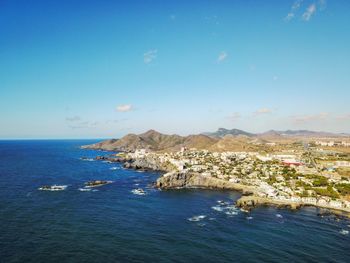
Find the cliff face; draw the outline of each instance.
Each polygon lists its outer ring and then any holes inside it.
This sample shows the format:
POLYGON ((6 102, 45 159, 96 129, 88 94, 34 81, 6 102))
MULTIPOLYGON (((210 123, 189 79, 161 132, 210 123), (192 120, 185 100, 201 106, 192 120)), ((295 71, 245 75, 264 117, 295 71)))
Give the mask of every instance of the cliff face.
POLYGON ((243 185, 234 183, 224 180, 207 176, 197 173, 175 172, 170 172, 162 176, 157 180, 156 185, 158 188, 165 189, 190 188, 206 188, 234 190, 238 190, 238 191, 254 193, 255 192, 255 188, 248 186, 243 185))
POLYGON ((175 168, 171 163, 165 162, 161 163, 158 159, 154 158, 151 156, 146 156, 148 157, 134 159, 124 163, 124 167, 129 169, 133 169, 140 170, 138 169, 148 170, 159 171, 168 172, 174 170, 175 168))

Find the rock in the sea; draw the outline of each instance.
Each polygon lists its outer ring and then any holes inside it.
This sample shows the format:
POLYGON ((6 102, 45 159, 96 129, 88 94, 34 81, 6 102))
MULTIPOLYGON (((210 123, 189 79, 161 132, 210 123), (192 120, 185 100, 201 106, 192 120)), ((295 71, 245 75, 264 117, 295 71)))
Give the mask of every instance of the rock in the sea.
POLYGON ((128 169, 132 168, 132 166, 130 162, 125 162, 123 165, 123 167, 128 169))

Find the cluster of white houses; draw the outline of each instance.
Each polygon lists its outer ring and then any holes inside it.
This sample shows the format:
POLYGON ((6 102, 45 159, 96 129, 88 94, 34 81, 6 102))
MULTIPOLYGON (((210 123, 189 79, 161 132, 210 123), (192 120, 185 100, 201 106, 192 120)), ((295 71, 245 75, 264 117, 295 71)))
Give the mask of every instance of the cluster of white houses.
POLYGON ((336 141, 333 140, 329 141, 315 141, 315 144, 321 146, 327 146, 331 147, 338 146, 346 147, 350 147, 350 142, 344 141, 336 141))
MULTIPOLYGON (((199 173, 203 176, 213 177, 234 183, 238 183, 250 186, 254 186, 257 190, 257 195, 279 201, 284 202, 335 208, 350 209, 350 202, 345 200, 316 195, 311 189, 312 194, 306 197, 300 194, 306 190, 302 187, 291 187, 291 183, 295 185, 297 181, 312 185, 312 180, 303 176, 312 173, 318 173, 314 167, 312 171, 304 166, 296 154, 286 154, 262 155, 258 153, 240 152, 211 152, 204 150, 198 151, 194 149, 188 150, 183 149, 175 153, 152 153, 145 150, 139 150, 129 155, 133 158, 143 158, 149 156, 161 163, 171 163, 175 170, 183 172, 194 172, 199 173), (283 172, 289 165, 293 165, 300 176, 291 180, 284 176, 283 172), (273 181, 270 180, 273 176, 273 181)), ((349 179, 345 181, 340 177, 330 176, 326 177, 329 182, 342 183, 350 183, 349 179)), ((344 161, 336 161, 335 164, 341 166, 350 166, 350 162, 344 161)))

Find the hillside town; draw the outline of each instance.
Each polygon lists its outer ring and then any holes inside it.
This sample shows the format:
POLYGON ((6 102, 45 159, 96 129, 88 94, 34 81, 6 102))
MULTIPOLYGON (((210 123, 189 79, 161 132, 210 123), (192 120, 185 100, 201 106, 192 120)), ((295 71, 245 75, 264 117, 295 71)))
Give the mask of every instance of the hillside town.
MULTIPOLYGON (((152 152, 142 149, 126 155, 133 160, 155 160, 160 163, 160 167, 171 167, 166 174, 161 177, 166 178, 176 173, 185 174, 194 174, 198 176, 216 181, 224 181, 229 185, 235 186, 239 185, 241 190, 248 187, 253 190, 252 199, 261 198, 266 203, 286 205, 293 207, 308 205, 350 212, 350 182, 349 177, 340 175, 337 171, 345 167, 349 167, 349 161, 333 158, 328 160, 325 156, 320 156, 309 151, 293 151, 270 154, 263 154, 256 152, 213 152, 205 150, 188 149, 184 146, 180 151, 161 153, 152 152)), ((202 185, 186 185, 191 188, 202 185)))

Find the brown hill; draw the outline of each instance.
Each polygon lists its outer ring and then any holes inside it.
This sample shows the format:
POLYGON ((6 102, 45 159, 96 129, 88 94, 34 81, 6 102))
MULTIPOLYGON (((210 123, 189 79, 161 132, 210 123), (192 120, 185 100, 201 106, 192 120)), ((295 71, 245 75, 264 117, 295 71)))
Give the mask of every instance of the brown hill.
POLYGON ((220 152, 225 151, 248 151, 253 152, 251 151, 256 151, 260 148, 259 147, 256 143, 257 140, 243 135, 235 136, 231 135, 227 135, 223 137, 223 138, 213 145, 210 148, 211 151, 216 151, 220 152))
POLYGON ((176 151, 181 149, 181 147, 193 148, 202 149, 206 149, 217 142, 217 140, 204 135, 192 135, 184 137, 177 135, 169 135, 163 134, 153 130, 150 130, 146 132, 138 135, 133 134, 129 134, 125 136, 118 140, 113 139, 90 145, 85 146, 82 148, 97 149, 116 151, 125 151, 129 152, 134 151, 137 149, 145 149, 153 151, 176 151))

